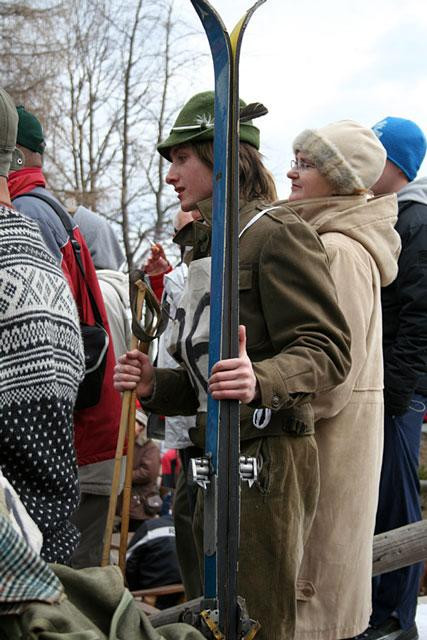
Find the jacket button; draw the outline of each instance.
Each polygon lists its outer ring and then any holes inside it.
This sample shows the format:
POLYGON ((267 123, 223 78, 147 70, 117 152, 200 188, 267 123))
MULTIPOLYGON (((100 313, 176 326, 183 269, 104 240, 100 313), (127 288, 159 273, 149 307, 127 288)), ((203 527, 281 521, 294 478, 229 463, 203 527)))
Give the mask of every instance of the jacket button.
POLYGON ((279 396, 275 395, 273 395, 272 398, 272 407, 274 408, 278 408, 280 404, 280 400, 279 396))

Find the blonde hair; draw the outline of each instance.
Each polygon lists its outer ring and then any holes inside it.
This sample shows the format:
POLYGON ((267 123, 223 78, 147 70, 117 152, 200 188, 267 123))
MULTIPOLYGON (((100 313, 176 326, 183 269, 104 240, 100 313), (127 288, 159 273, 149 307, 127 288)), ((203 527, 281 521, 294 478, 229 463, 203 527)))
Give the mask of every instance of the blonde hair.
MULTIPOLYGON (((273 176, 263 163, 261 153, 251 145, 245 142, 240 142, 239 149, 239 185, 240 197, 246 201, 249 202, 255 199, 262 199, 267 202, 271 202, 278 199, 276 188, 273 176)), ((190 144, 201 161, 213 171, 213 141, 190 144)))

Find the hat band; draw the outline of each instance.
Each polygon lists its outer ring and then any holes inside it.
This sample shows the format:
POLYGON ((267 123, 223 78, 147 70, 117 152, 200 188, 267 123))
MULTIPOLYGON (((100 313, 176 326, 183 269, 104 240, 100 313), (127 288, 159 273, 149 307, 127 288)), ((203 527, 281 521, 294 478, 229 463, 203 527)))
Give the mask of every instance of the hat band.
POLYGON ((214 124, 213 122, 211 123, 204 124, 190 125, 186 125, 177 127, 173 127, 171 131, 183 131, 198 130, 202 131, 209 129, 214 128, 214 124))

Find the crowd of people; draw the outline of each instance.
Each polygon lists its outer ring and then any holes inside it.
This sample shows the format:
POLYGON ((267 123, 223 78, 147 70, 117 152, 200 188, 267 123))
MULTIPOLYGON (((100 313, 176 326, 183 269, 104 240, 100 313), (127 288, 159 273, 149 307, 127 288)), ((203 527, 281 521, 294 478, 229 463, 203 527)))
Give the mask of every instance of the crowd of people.
MULTIPOLYGON (((418 468, 422 424, 427 404, 427 178, 416 179, 427 145, 423 132, 412 120, 388 116, 370 128, 348 119, 300 132, 294 139, 289 198, 278 201, 274 180, 260 153, 260 130, 246 116, 239 125, 239 356, 208 365, 213 177, 214 93, 198 93, 185 104, 158 151, 170 163, 166 178, 179 200, 171 234, 181 253, 180 264, 172 265, 158 242, 142 267, 169 320, 153 355, 130 349, 130 301, 123 251, 108 221, 81 205, 69 210, 48 190, 43 172, 44 132, 37 117, 0 90, 0 523, 1 541, 0 637, 8 637, 11 621, 22 629, 23 602, 58 602, 64 588, 72 601, 73 581, 104 586, 100 567, 109 506, 123 392, 135 391, 137 402, 126 578, 130 590, 182 582, 187 600, 203 595, 203 490, 189 480, 190 459, 204 455, 207 397, 240 402, 240 451, 258 461, 258 476, 253 485, 242 485, 238 585, 251 617, 260 621, 259 640, 417 640, 416 606, 423 565, 417 564, 372 579, 372 536, 421 520, 418 468), (87 379, 87 345, 80 332, 86 326, 102 326, 107 334, 97 400, 82 407, 76 399, 87 379), (33 570, 25 588, 15 587, 9 549, 18 556, 24 546, 33 570), (163 443, 152 437, 154 421, 162 425, 163 443), (36 574, 43 583, 39 598, 33 593, 36 574), (54 574, 45 561, 59 566, 54 574)), ((199 632, 182 625, 170 638, 200 638, 199 632)), ((158 607, 175 605, 177 595, 159 600, 158 607)), ((61 611, 71 632, 78 619, 61 611)), ((127 637, 155 638, 145 621, 144 635, 127 637)), ((117 518, 125 513, 119 496, 117 518)))

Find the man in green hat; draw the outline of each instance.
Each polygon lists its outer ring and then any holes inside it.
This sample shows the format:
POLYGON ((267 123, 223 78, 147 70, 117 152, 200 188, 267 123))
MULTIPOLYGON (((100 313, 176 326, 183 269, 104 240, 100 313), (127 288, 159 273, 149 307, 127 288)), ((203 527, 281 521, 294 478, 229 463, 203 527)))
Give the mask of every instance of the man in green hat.
MULTIPOLYGON (((115 385, 118 390, 134 389, 146 409, 165 415, 197 415, 197 427, 189 431, 193 443, 203 449, 208 392, 216 399, 236 399, 241 402, 240 427, 242 455, 257 457, 260 469, 258 479, 252 487, 243 485, 241 495, 241 536, 239 560, 239 593, 246 598, 249 614, 261 622, 262 628, 258 637, 263 640, 289 640, 294 636, 296 608, 296 584, 303 548, 314 514, 319 488, 317 452, 313 434, 313 415, 310 403, 312 395, 330 389, 344 380, 350 365, 348 328, 338 306, 325 252, 316 233, 296 215, 285 216, 269 204, 277 198, 273 179, 263 164, 259 150, 259 131, 248 117, 248 108, 241 102, 239 159, 240 195, 239 301, 240 305, 239 357, 216 363, 208 379, 210 262, 214 120, 214 92, 204 92, 193 97, 182 109, 167 139, 158 146, 159 152, 172 163, 165 180, 173 187, 184 211, 199 210, 200 218, 189 223, 175 236, 175 243, 193 248, 187 283, 180 305, 181 309, 169 349, 181 365, 178 369, 154 369, 147 356, 133 350, 120 358, 115 370, 115 385)), ((201 490, 194 522, 201 546, 203 500, 201 490)))

